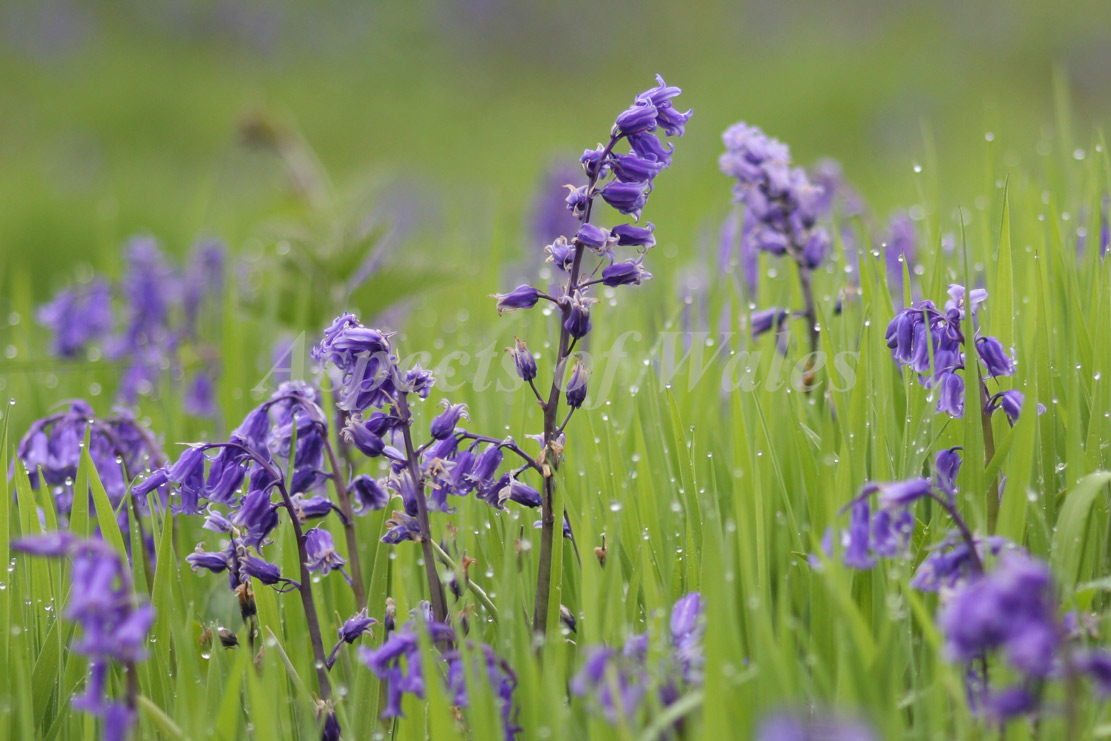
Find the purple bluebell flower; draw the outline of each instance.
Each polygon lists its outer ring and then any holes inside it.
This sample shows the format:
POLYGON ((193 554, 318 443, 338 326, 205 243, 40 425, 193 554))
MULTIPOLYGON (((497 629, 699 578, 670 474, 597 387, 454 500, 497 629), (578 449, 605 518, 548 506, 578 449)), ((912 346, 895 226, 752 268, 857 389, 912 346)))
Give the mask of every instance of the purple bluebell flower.
POLYGON ((976 346, 978 353, 989 375, 993 377, 1010 376, 1014 374, 1014 362, 1010 355, 1006 353, 999 341, 993 337, 979 337, 976 346))
POLYGON ((14 540, 12 546, 15 551, 55 557, 68 556, 72 561, 69 596, 63 615, 81 626, 81 635, 71 646, 71 650, 90 658, 90 671, 85 693, 73 699, 72 706, 104 719, 106 738, 127 738, 134 724, 136 709, 109 700, 107 696, 107 674, 110 662, 124 664, 129 671, 136 671, 134 664, 144 658, 148 635, 154 619, 154 611, 150 604, 138 601, 132 589, 129 567, 113 549, 101 540, 59 536, 53 533, 43 536, 14 540))
POLYGON ((881 508, 886 509, 905 508, 919 499, 928 496, 932 490, 932 481, 921 477, 902 481, 871 485, 877 493, 878 502, 881 508))
POLYGON ((528 507, 540 507, 542 498, 539 492, 534 488, 520 481, 513 476, 509 481, 498 493, 498 503, 499 507, 508 499, 528 507))
POLYGON ((650 100, 638 98, 637 101, 628 109, 617 116, 615 128, 620 134, 629 135, 653 131, 657 126, 657 110, 650 100))
MULTIPOLYGON (((930 554, 919 566, 910 583, 912 587, 920 591, 937 592, 943 589, 953 589, 974 574, 973 554, 966 541, 955 533, 951 533, 942 542, 931 548, 930 554)), ((974 539, 977 558, 981 563, 988 554, 995 556, 1006 550, 1020 550, 1003 537, 992 537, 974 539)))
POLYGON ((370 511, 384 509, 389 501, 389 495, 377 480, 364 474, 355 477, 348 483, 348 489, 353 496, 354 506, 353 510, 356 515, 363 515, 370 511))
POLYGON ((639 183, 644 182, 651 182, 664 168, 664 163, 653 159, 648 159, 640 157, 635 154, 615 154, 610 158, 609 163, 615 176, 619 181, 639 183))
POLYGON ((650 185, 646 182, 626 182, 614 180, 608 183, 600 189, 599 194, 608 204, 620 213, 633 216, 634 220, 638 220, 646 203, 650 185))
POLYGON ((419 524, 415 518, 401 511, 394 511, 391 518, 385 522, 387 529, 381 540, 386 543, 395 545, 408 540, 420 542, 421 537, 419 524))
POLYGON ((633 225, 620 225, 614 228, 610 233, 617 238, 617 246, 636 247, 642 247, 649 248, 655 245, 655 241, 653 233, 654 227, 653 223, 649 223, 644 227, 633 225))
POLYGON ((581 177, 579 169, 562 163, 558 163, 549 168, 535 194, 530 212, 531 237, 534 244, 543 245, 550 244, 562 236, 574 233, 579 227, 578 220, 573 217, 564 206, 564 185, 573 182, 577 177, 581 177))
POLYGON ((371 627, 379 622, 374 618, 368 616, 365 607, 347 620, 338 630, 338 640, 331 651, 326 663, 329 669, 333 666, 343 645, 355 643, 361 636, 371 631, 371 627))
POLYGON ((565 296, 560 299, 561 305, 565 307, 566 318, 563 323, 564 328, 572 338, 579 339, 585 336, 592 330, 592 324, 590 314, 590 307, 597 299, 587 298, 581 292, 577 291, 571 296, 565 296))
MULTIPOLYGON (((998 409, 1002 409, 1012 426, 1016 423, 1024 406, 1024 395, 1019 390, 1007 390, 994 395, 989 399, 987 409, 992 412, 998 409)), ((1038 415, 1045 413, 1046 407, 1039 403, 1036 407, 1038 415)))
POLYGON ((602 269, 602 283, 607 286, 614 287, 625 285, 640 285, 644 280, 651 279, 652 274, 644 269, 642 258, 615 263, 602 269))
POLYGON ((887 225, 887 232, 882 243, 883 254, 888 278, 893 287, 894 300, 899 301, 903 293, 904 265, 912 275, 917 257, 917 235, 914 223, 905 211, 899 211, 891 216, 887 225))
POLYGON ((705 658, 703 652, 703 639, 705 631, 705 605, 700 593, 692 592, 679 599, 673 606, 670 618, 670 624, 672 648, 680 666, 683 680, 688 684, 697 685, 702 681, 705 658))
POLYGON ((940 451, 936 454, 934 468, 935 474, 934 479, 935 483, 940 489, 948 494, 951 500, 955 496, 956 488, 956 481, 962 462, 960 452, 962 448, 957 446, 940 451))
MULTIPOLYGON (((590 698, 610 724, 615 725, 622 720, 631 720, 637 714, 646 693, 646 684, 635 661, 626 662, 622 656, 607 646, 597 646, 588 650, 587 657, 578 673, 572 678, 571 691, 575 696, 590 698)), ((640 637, 634 637, 633 642, 640 637)))
POLYGON ((371 430, 369 425, 353 415, 341 431, 341 436, 345 442, 354 446, 364 455, 374 458, 383 454, 386 444, 381 435, 371 430))
POLYGON ((430 426, 430 436, 436 440, 445 440, 453 435, 461 418, 468 419, 466 404, 451 404, 445 400, 443 404, 444 410, 441 414, 434 418, 430 426))
POLYGON ((774 330, 778 332, 782 330, 784 322, 790 313, 786 310, 773 307, 768 309, 754 312, 750 315, 749 323, 753 339, 767 332, 774 330))
POLYGON ((183 407, 188 414, 204 417, 213 417, 217 412, 213 380, 207 372, 197 372, 188 386, 183 401, 183 407))
POLYGON ((875 558, 869 553, 870 549, 871 518, 870 507, 867 499, 861 499, 850 509, 850 525, 844 536, 845 551, 843 558, 845 564, 854 568, 864 570, 872 568, 875 564, 875 558))
POLYGON ((321 518, 326 516, 334 510, 338 511, 334 503, 326 497, 318 495, 307 497, 299 493, 291 497, 295 510, 302 521, 321 518))
POLYGON ((609 252, 609 248, 617 241, 611 234, 609 230, 590 223, 586 223, 581 226, 574 238, 577 243, 585 247, 601 254, 605 254, 609 252))
POLYGON ((986 652, 1002 649, 1015 669, 1029 676, 1044 677, 1054 669, 1059 641, 1051 576, 1045 564, 1027 556, 1010 552, 1002 557, 994 570, 966 583, 943 608, 938 619, 945 638, 946 652, 952 660, 967 662, 982 656, 986 652))
POLYGON ((347 560, 336 551, 334 541, 330 532, 317 527, 309 530, 305 533, 305 542, 307 558, 306 565, 310 572, 320 571, 322 575, 326 575, 333 570, 337 570, 343 573, 343 567, 347 560))
POLYGON ((251 554, 248 554, 239 559, 240 578, 252 577, 269 586, 288 581, 281 576, 279 567, 251 554))
POLYGON ((48 303, 40 307, 35 314, 38 322, 53 332, 53 353, 64 358, 77 357, 91 344, 103 339, 112 328, 114 320, 112 309, 110 288, 105 281, 97 280, 87 285, 63 289, 48 303))
POLYGON ((537 289, 524 283, 506 294, 494 294, 490 297, 497 299, 497 307, 499 315, 506 312, 510 312, 520 309, 531 309, 540 300, 541 292, 537 289))
POLYGON ((585 400, 587 389, 587 380, 588 374, 581 359, 577 359, 566 385, 566 401, 569 407, 576 409, 581 407, 585 400))
POLYGON ((514 347, 506 349, 512 354, 515 366, 519 377, 526 382, 536 379, 537 371, 536 359, 528 349, 524 341, 514 338, 514 347))
MULTIPOLYGON (((129 413, 120 410, 112 417, 98 418, 88 403, 78 400, 71 403, 66 410, 33 422, 17 446, 16 454, 26 469, 32 486, 36 488, 45 483, 53 492, 56 509, 64 522, 71 511, 74 494, 73 486, 81 455, 81 447, 87 431, 90 439, 89 452, 107 494, 114 507, 118 507, 127 491, 130 480, 147 467, 162 466, 164 456, 152 433, 137 423, 129 413)), ((164 505, 165 480, 160 476, 152 476, 134 493, 143 513, 148 507, 148 495, 157 489, 160 503, 164 505)))
POLYGON ((212 298, 218 299, 222 294, 227 256, 227 250, 222 242, 211 240, 202 240, 195 245, 191 251, 183 280, 182 293, 182 302, 187 328, 194 333, 202 306, 207 299, 212 298))
POLYGON ((548 255, 546 262, 552 264, 564 273, 569 273, 573 265, 576 248, 568 242, 565 237, 560 237, 545 248, 548 255))

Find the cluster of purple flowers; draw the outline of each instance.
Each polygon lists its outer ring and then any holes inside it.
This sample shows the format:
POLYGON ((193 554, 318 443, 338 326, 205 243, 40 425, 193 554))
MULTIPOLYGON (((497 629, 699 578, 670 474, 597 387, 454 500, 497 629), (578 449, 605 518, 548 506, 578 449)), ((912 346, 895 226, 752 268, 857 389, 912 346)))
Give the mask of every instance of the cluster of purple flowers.
MULTIPOLYGON (((970 324, 975 334, 974 343, 978 357, 977 370, 994 379, 1014 375, 1016 361, 995 337, 981 335, 976 324, 976 310, 988 297, 985 289, 966 290, 964 286, 953 284, 948 291, 950 297, 942 311, 930 300, 921 301, 899 312, 890 323, 886 332, 887 345, 898 363, 917 373, 919 382, 927 388, 936 389, 938 394, 937 410, 960 418, 964 412, 965 380, 958 372, 965 370, 965 336, 970 324)), ((1024 398, 1021 392, 1013 389, 987 394, 985 385, 986 412, 991 413, 1001 408, 1013 425, 1023 406, 1024 398)), ((1039 404, 1039 414, 1045 410, 1039 404)))
POLYGON ((607 143, 585 151, 580 161, 588 180, 587 184, 571 188, 565 201, 577 227, 575 236, 561 235, 546 247, 549 263, 571 278, 560 296, 552 296, 528 285, 522 285, 508 293, 496 295, 499 312, 532 308, 541 298, 555 303, 561 310, 564 330, 576 341, 591 331, 590 306, 597 300, 589 297, 590 287, 600 284, 611 287, 639 284, 653 276, 643 267, 644 253, 655 244, 652 223, 644 227, 628 224, 607 228, 590 223, 594 202, 599 197, 616 210, 638 221, 657 176, 671 164, 672 146, 663 146, 657 135, 658 131, 670 136, 681 136, 692 111, 679 112, 671 101, 682 92, 657 77, 659 85, 635 97, 633 105, 617 117, 607 143), (582 276, 582 261, 586 251, 600 258, 589 277, 582 276), (635 258, 617 261, 614 247, 633 247, 641 253, 635 258), (631 150, 623 154, 614 150, 624 140, 631 150))
MULTIPOLYGON (((379 649, 360 648, 360 658, 375 675, 387 683, 387 701, 381 718, 403 717, 402 702, 407 693, 423 699, 425 695, 427 669, 421 647, 421 635, 426 635, 432 643, 453 645, 457 643, 455 631, 451 626, 435 621, 429 603, 424 602, 411 612, 413 617, 398 629, 390 632, 379 649)), ((464 648, 451 648, 438 656, 445 664, 444 683, 452 704, 459 708, 469 708, 470 698, 467 683, 468 668, 472 676, 485 677, 489 687, 495 693, 506 739, 513 739, 521 729, 516 722, 517 710, 512 700, 517 684, 516 674, 505 660, 499 657, 488 644, 469 644, 464 648), (468 667, 467 661, 476 662, 468 667)), ((432 669, 433 676, 440 672, 432 669)))
MULTIPOLYGON (((56 508, 64 520, 68 518, 75 494, 73 489, 85 437, 89 436, 89 454, 112 505, 118 508, 126 493, 132 478, 138 471, 163 464, 166 458, 151 432, 137 422, 129 412, 120 409, 109 418, 97 418, 91 406, 86 401, 78 400, 70 403, 69 409, 35 421, 17 446, 17 456, 27 469, 32 487, 48 486, 53 494, 56 508)), ((146 510, 147 496, 136 499, 141 512, 146 510)), ((126 518, 128 510, 122 509, 121 517, 126 518)), ((159 493, 165 495, 164 488, 159 493)))
POLYGON ((757 127, 740 122, 725 131, 722 136, 727 151, 719 158, 720 169, 725 175, 735 178, 734 195, 746 208, 746 227, 742 237, 752 248, 778 256, 789 255, 802 266, 813 269, 822 264, 830 245, 830 237, 825 228, 817 224, 821 206, 829 206, 822 198, 823 189, 812 184, 804 168, 791 166, 791 155, 787 145, 767 135, 757 127))
POLYGON ((33 555, 52 557, 69 557, 72 562, 70 589, 64 615, 81 626, 83 635, 70 646, 72 650, 90 658, 90 672, 85 692, 71 701, 72 706, 103 719, 105 739, 122 740, 128 737, 136 719, 136 662, 145 658, 148 634, 154 619, 154 610, 150 604, 138 602, 133 592, 129 570, 122 557, 102 540, 77 538, 65 531, 12 541, 13 549, 33 555), (128 696, 124 703, 109 699, 107 692, 112 663, 123 665, 128 675, 128 696))
MULTIPOLYGON (((320 489, 331 476, 323 470, 325 437, 328 433, 326 417, 317 403, 317 392, 302 381, 283 384, 270 399, 252 410, 225 443, 194 445, 187 449, 175 463, 156 471, 133 489, 139 496, 156 487, 168 486, 172 489, 171 508, 176 513, 190 515, 208 513, 204 528, 230 536, 229 542, 219 552, 198 551, 186 557, 191 566, 219 573, 228 570, 233 591, 253 576, 264 584, 297 583, 282 578, 276 567, 261 558, 261 550, 279 523, 279 512, 286 504, 271 501, 276 488, 289 495, 293 515, 301 522, 322 518, 339 509, 320 489), (212 507, 219 504, 230 510, 230 518, 212 507), (257 555, 250 555, 248 548, 254 548, 257 555), (201 500, 209 502, 204 509, 201 500)), ((314 527, 306 536, 310 571, 342 570, 344 559, 336 551, 329 532, 314 527)))
POLYGON ((154 240, 145 236, 131 239, 125 249, 126 272, 118 287, 118 294, 124 305, 121 329, 113 333, 116 323, 110 284, 102 279, 64 289, 38 311, 37 320, 54 334, 53 351, 62 358, 78 358, 94 344, 101 343, 106 357, 124 365, 117 394, 122 401, 132 404, 139 396, 151 393, 167 371, 180 376, 178 356, 182 343, 191 343, 202 362, 187 384, 184 408, 192 414, 210 416, 215 413, 213 394, 212 348, 201 341, 198 334, 199 320, 207 303, 218 301, 223 281, 226 251, 219 242, 201 241, 194 249, 184 270, 176 271, 170 266, 154 240))
POLYGON ((699 593, 692 592, 679 599, 671 609, 668 651, 659 666, 649 666, 650 633, 646 632, 629 637, 620 651, 605 645, 588 648, 583 665, 572 681, 570 690, 577 696, 591 699, 595 706, 609 722, 614 725, 633 720, 646 697, 653 688, 657 691, 660 705, 666 707, 679 699, 685 689, 702 686, 704 665, 703 638, 705 630, 704 603, 699 593))
POLYGON ((395 512, 383 540, 390 543, 422 539, 418 519, 422 502, 429 511, 454 512, 448 496, 464 497, 469 494, 500 510, 509 500, 532 508, 540 505, 540 492, 519 479, 531 467, 531 457, 523 456, 524 465, 519 469, 499 473, 506 449, 520 452, 512 438, 498 440, 473 434, 458 425, 467 417, 466 405, 443 402, 442 411, 431 420, 427 442, 408 450, 404 437, 409 432, 411 419, 405 396, 427 397, 435 381, 431 373, 418 367, 405 371, 399 368, 387 333, 362 326, 352 314, 344 314, 336 319, 312 354, 317 361, 331 364, 339 373, 338 406, 349 415, 341 433, 344 439, 369 458, 384 458, 390 462, 389 472, 382 480, 362 475, 353 480, 350 487, 361 507, 379 508, 389 501, 388 490, 401 498, 404 511, 395 512))
MULTIPOLYGON (((975 537, 957 510, 955 481, 960 465, 958 449, 942 450, 935 458, 933 479, 919 478, 885 484, 867 484, 847 508, 851 511, 849 527, 841 533, 844 564, 857 569, 870 569, 879 557, 905 556, 915 522, 911 508, 918 500, 931 499, 949 516, 956 528, 919 565, 910 583, 913 588, 943 596, 938 618, 948 658, 967 665, 966 687, 972 711, 998 722, 1039 710, 1048 679, 1084 674, 1092 677, 1101 693, 1111 694, 1111 652, 1078 646, 1059 617, 1050 567, 1003 537, 975 537), (990 656, 1000 652, 1019 680, 1013 686, 997 689, 989 685, 987 669, 990 656), (878 510, 873 516, 869 503, 875 498, 878 510)), ((829 533, 822 547, 827 553, 833 553, 829 533)))

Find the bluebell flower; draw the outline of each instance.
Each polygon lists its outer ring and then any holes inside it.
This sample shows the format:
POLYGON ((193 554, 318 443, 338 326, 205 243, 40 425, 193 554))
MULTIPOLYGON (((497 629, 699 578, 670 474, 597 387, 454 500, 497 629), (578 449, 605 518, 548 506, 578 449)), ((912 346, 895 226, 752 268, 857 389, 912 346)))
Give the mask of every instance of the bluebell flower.
POLYGON ((752 335, 755 338, 765 333, 773 330, 777 332, 782 331, 784 321, 786 320, 790 313, 786 310, 773 307, 765 310, 752 312, 749 322, 752 335))
POLYGON ((310 572, 320 571, 322 575, 326 575, 333 570, 337 570, 347 576, 343 569, 346 559, 336 551, 334 541, 330 532, 317 527, 309 530, 305 533, 305 541, 307 561, 306 565, 310 572))
POLYGON ((978 337, 976 344, 978 353, 989 375, 993 377, 1010 376, 1014 374, 1014 361, 1004 350, 1001 343, 995 337, 978 337))
POLYGON ((217 412, 214 383, 210 375, 203 371, 197 373, 187 387, 183 402, 183 407, 187 413, 195 416, 208 417, 214 416, 217 412))
POLYGON ((571 337, 577 339, 584 337, 592 330, 592 324, 590 314, 590 307, 596 300, 583 295, 580 291, 576 291, 572 296, 565 296, 560 299, 560 303, 566 310, 566 317, 562 325, 571 337))
POLYGON ((593 224, 588 223, 582 225, 575 236, 575 241, 582 246, 600 253, 607 253, 616 240, 611 234, 609 230, 593 224))
POLYGON ((664 168, 664 163, 654 159, 648 159, 640 157, 635 154, 614 154, 608 161, 615 177, 621 182, 642 183, 651 182, 664 168))
POLYGON ((419 542, 421 537, 419 524, 415 518, 401 511, 394 511, 391 518, 384 523, 387 529, 381 540, 386 543, 395 545, 408 540, 419 542))
POLYGON ((72 650, 89 658, 89 676, 84 694, 73 699, 72 706, 104 719, 104 737, 125 739, 134 726, 135 708, 112 701, 107 697, 107 674, 111 661, 123 664, 131 671, 137 671, 134 664, 146 656, 145 648, 155 612, 149 603, 139 602, 132 590, 129 567, 113 549, 101 540, 48 534, 44 536, 19 539, 12 542, 14 551, 54 557, 68 556, 72 561, 69 596, 63 615, 81 626, 81 635, 71 646, 72 650))
POLYGON ((384 509, 389 501, 389 496, 377 480, 364 474, 355 477, 348 483, 348 490, 352 493, 354 505, 353 510, 356 515, 363 515, 370 511, 384 509))
POLYGON ((112 309, 110 288, 104 280, 96 280, 87 285, 64 289, 56 294, 52 300, 38 309, 35 316, 38 322, 53 332, 53 352, 60 357, 68 358, 77 357, 90 345, 102 339, 111 331, 114 320, 112 309))
POLYGON ((942 609, 939 620, 946 643, 946 652, 954 661, 971 661, 990 651, 1002 649, 1015 669, 1028 676, 1045 677, 1054 669, 1059 642, 1051 574, 1044 563, 1023 555, 1012 553, 1004 555, 994 570, 966 583, 942 609))
POLYGON ((564 273, 569 273, 573 265, 575 252, 575 247, 568 242, 566 238, 561 236, 544 249, 548 254, 546 262, 552 264, 564 273))
POLYGON ((652 131, 657 127, 657 109, 649 99, 643 99, 638 97, 637 101, 628 109, 617 116, 614 128, 623 135, 629 135, 652 131))
POLYGON ((621 246, 642 247, 649 248, 655 245, 654 230, 654 224, 648 223, 645 227, 623 224, 615 227, 611 230, 611 234, 617 238, 617 246, 621 246))
MULTIPOLYGON (((1007 390, 996 394, 989 398, 987 407, 990 412, 1002 408, 1011 425, 1016 424, 1024 405, 1024 395, 1019 390, 1007 390)), ((1036 407, 1038 415, 1045 413, 1046 407, 1039 403, 1036 407)))
POLYGON ((445 440, 453 435, 461 418, 467 418, 467 404, 451 404, 445 400, 443 404, 445 410, 434 418, 430 426, 430 436, 436 440, 445 440))
POLYGON ((646 202, 650 186, 648 182, 627 182, 614 180, 608 183, 600 189, 599 194, 608 204, 620 213, 633 216, 638 221, 646 202))
POLYGON ((587 378, 588 374, 581 359, 577 359, 567 382, 566 389, 566 401, 568 406, 575 409, 580 408, 585 401, 587 389, 587 378))
POLYGON ((537 371, 536 359, 528 349, 524 341, 514 338, 514 347, 506 349, 512 354, 515 366, 519 377, 526 382, 536 379, 537 371))
POLYGON ((934 480, 939 489, 947 493, 951 500, 955 496, 956 488, 956 480, 961 466, 962 460, 960 453, 962 449, 959 445, 939 452, 935 455, 934 480))
POLYGON ((652 278, 652 274, 643 268, 643 259, 639 259, 617 262, 602 269, 602 284, 611 287, 626 285, 640 285, 642 281, 652 278))
POLYGON ((351 415, 341 432, 341 436, 345 442, 355 446, 362 454, 373 458, 382 455, 386 446, 385 441, 380 434, 371 430, 369 425, 358 419, 356 415, 351 415))
POLYGON ((497 299, 497 308, 499 314, 520 309, 529 309, 535 306, 540 299, 541 294, 539 290, 524 283, 506 294, 495 294, 491 296, 497 299))

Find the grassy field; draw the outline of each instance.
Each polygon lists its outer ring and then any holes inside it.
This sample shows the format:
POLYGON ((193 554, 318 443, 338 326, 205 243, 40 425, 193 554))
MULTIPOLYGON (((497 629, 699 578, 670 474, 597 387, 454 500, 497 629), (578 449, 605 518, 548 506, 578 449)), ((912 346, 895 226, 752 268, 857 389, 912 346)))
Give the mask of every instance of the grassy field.
MULTIPOLYGON (((30 423, 78 397, 109 414, 123 367, 116 360, 57 360, 34 311, 61 287, 96 273, 119 279, 128 236, 151 233, 178 262, 199 235, 224 238, 232 256, 221 299, 201 316, 199 335, 136 410, 174 459, 185 442, 222 439, 265 394, 277 343, 291 340, 298 360, 342 310, 396 331, 399 351, 457 373, 416 409, 417 429, 426 429, 442 398, 467 404, 475 431, 522 440, 542 429, 542 412, 526 393, 498 390, 513 379, 500 358, 518 335, 546 358, 559 337, 539 310, 498 316, 488 295, 534 277, 543 252, 528 230, 535 190, 548 166, 604 139, 615 115, 661 72, 696 112, 645 212, 659 243, 649 254, 650 283, 601 293, 588 348, 601 353, 630 331, 606 392, 596 371, 588 405, 571 423, 558 481, 583 560, 563 548, 559 597, 578 625, 536 649, 530 625, 539 538, 532 509, 495 510, 468 498, 431 521, 449 551, 477 559, 470 575, 498 607, 497 622, 470 592, 461 597, 473 638, 487 642, 515 668, 521 738, 747 738, 769 710, 814 705, 864 717, 884 739, 1049 739, 1111 736, 1111 720, 1091 686, 1050 681, 1043 714, 998 728, 969 711, 961 666, 946 659, 936 616, 940 598, 909 588, 916 568, 951 526, 938 507, 920 506, 908 556, 857 572, 832 559, 807 560, 864 483, 921 476, 941 448, 964 447, 959 506, 974 531, 988 533, 992 491, 1003 481, 996 531, 1053 565, 1061 609, 1096 615, 1095 645, 1107 645, 1111 554, 1111 310, 1111 262, 1099 255, 1111 166, 1101 127, 1108 117, 1107 4, 1067 13, 1025 2, 1003 9, 853 4, 846 10, 717 4, 647 9, 495 3, 274 6, 273 17, 219 3, 165 11, 51 5, 74 15, 58 43, 37 43, 35 5, 5 7, 0 100, 0 396, 8 398, 0 441, 0 530, 14 538, 58 525, 49 487, 33 490, 13 454, 30 423), (771 336, 748 337, 750 310, 801 304, 792 264, 763 254, 754 293, 742 288, 737 264, 718 267, 719 226, 736 209, 717 163, 722 129, 744 119, 789 143, 799 165, 833 155, 869 205, 865 216, 838 222, 833 256, 814 274, 821 342, 828 353, 850 352, 849 373, 817 370, 818 391, 799 392, 788 376, 805 353, 805 330, 797 323, 785 358, 771 336), (951 282, 988 289, 979 323, 1015 353, 1018 371, 1004 385, 1047 407, 1012 426, 996 414, 989 461, 980 416, 935 414, 936 398, 893 362, 884 333, 895 312, 919 297, 942 303, 951 282), (652 698, 638 716, 613 726, 567 689, 589 646, 651 631, 650 663, 665 656, 670 605, 692 590, 706 603, 705 680, 665 710, 652 698), (893 280, 877 247, 890 211, 910 208, 919 250, 903 281, 893 280), (183 379, 203 368, 218 368, 216 416, 185 414, 183 379), (358 287, 350 276, 374 249, 383 259, 358 287)), ((158 612, 139 673, 139 738, 316 738, 314 663, 298 598, 257 586, 261 653, 253 672, 238 607, 222 576, 191 572, 183 557, 199 542, 218 544, 199 517, 146 517, 156 548, 151 580, 137 558, 133 574, 158 612), (226 651, 200 640, 206 625, 239 631, 241 648, 226 651)), ((69 566, 15 554, 0 537, 0 662, 11 679, 0 692, 0 738, 93 738, 98 721, 69 707, 86 679, 85 659, 68 648, 79 631, 58 615, 67 600, 69 566)), ((440 683, 427 681, 427 701, 407 697, 402 720, 378 722, 380 682, 346 647, 331 674, 344 738, 431 738, 500 736, 497 709, 478 681, 462 721, 440 683)), ((381 621, 388 596, 402 618, 427 596, 418 547, 378 543, 391 507, 357 519, 370 613, 381 621)), ((92 503, 78 496, 69 529, 124 542, 87 455, 74 485, 92 481, 92 503)), ((328 642, 356 604, 343 578, 332 573, 312 585, 328 642)), ((298 552, 287 522, 266 554, 287 573, 297 570, 298 552)))

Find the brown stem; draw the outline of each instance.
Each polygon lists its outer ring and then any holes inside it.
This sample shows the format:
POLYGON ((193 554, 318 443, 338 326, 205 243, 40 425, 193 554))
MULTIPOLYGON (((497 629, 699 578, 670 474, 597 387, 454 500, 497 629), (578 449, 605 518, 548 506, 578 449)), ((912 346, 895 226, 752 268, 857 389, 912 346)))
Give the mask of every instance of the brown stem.
POLYGON ((420 530, 422 549, 434 618, 438 622, 447 623, 447 605, 442 583, 439 577, 436 561, 432 545, 432 539, 426 501, 424 491, 424 480, 420 470, 410 430, 412 419, 406 393, 402 388, 401 380, 398 376, 395 381, 399 388, 397 394, 397 406, 401 421, 401 429, 405 445, 408 471, 414 487, 417 507, 417 518, 420 530))
MULTIPOLYGON (((981 425, 985 450, 985 467, 989 466, 995 454, 994 438, 991 423, 992 412, 988 407, 988 400, 989 396, 981 371, 977 368, 978 379, 980 391, 981 425)), ((987 530, 989 535, 995 534, 1000 506, 1000 495, 998 479, 989 482, 989 486, 986 496, 987 530)))
POLYGON ((345 475, 341 468, 333 447, 327 434, 323 434, 324 447, 328 456, 333 476, 333 483, 341 511, 345 519, 344 525, 352 584, 358 609, 367 609, 367 599, 361 569, 359 548, 354 523, 354 515, 351 503, 350 493, 347 488, 345 475))
POLYGON ((300 583, 298 589, 302 603, 313 652, 321 700, 329 700, 331 691, 320 625, 316 610, 311 587, 311 576, 306 565, 308 558, 305 542, 305 538, 297 512, 283 481, 279 477, 277 487, 281 494, 294 531, 297 545, 300 571, 300 583))

